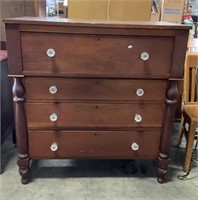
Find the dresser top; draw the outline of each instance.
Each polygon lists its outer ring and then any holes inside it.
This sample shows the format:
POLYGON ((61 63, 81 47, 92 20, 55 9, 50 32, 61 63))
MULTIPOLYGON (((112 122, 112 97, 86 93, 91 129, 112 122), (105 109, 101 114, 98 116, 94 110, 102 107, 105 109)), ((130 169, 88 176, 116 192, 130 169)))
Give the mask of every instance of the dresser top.
POLYGON ((127 28, 140 29, 138 28, 147 29, 190 29, 191 27, 180 24, 172 23, 168 22, 164 22, 140 21, 118 21, 98 20, 81 20, 71 19, 52 17, 47 18, 31 17, 21 17, 17 18, 7 18, 3 20, 6 23, 14 24, 18 24, 45 25, 63 26, 67 26, 72 27, 72 26, 87 27, 97 27, 120 28, 124 28, 129 29, 127 28))

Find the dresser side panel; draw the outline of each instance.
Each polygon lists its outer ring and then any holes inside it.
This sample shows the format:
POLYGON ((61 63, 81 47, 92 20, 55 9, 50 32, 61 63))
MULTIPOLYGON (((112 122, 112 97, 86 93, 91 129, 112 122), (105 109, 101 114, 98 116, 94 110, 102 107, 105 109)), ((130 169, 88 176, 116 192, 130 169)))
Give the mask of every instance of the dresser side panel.
POLYGON ((171 72, 170 77, 171 78, 181 79, 183 77, 184 69, 184 65, 185 57, 187 49, 187 45, 189 34, 188 30, 178 30, 176 33, 174 49, 173 56, 171 72))
POLYGON ((7 42, 8 60, 8 74, 11 75, 22 75, 22 63, 21 50, 20 35, 19 26, 14 24, 6 24, 6 34, 7 42))

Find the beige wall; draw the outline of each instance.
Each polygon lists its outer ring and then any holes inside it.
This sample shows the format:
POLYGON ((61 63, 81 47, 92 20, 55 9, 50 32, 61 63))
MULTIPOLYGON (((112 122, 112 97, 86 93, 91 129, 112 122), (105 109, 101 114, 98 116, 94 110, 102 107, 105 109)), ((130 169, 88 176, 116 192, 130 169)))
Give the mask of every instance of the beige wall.
POLYGON ((128 20, 145 21, 149 21, 150 19, 152 0, 129 0, 125 1, 121 0, 82 0, 68 0, 68 17, 71 18, 78 19, 93 20, 121 20, 125 21, 128 20))

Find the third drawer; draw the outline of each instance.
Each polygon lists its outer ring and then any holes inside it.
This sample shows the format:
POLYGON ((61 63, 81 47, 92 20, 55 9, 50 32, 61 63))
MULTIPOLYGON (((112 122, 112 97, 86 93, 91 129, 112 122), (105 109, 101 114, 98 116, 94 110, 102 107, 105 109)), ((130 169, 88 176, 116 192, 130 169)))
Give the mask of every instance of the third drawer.
POLYGON ((28 128, 31 129, 46 129, 57 130, 74 128, 76 129, 103 128, 118 128, 125 129, 137 127, 161 127, 163 118, 164 108, 164 104, 156 103, 105 103, 80 102, 76 103, 26 103, 27 120, 28 128))

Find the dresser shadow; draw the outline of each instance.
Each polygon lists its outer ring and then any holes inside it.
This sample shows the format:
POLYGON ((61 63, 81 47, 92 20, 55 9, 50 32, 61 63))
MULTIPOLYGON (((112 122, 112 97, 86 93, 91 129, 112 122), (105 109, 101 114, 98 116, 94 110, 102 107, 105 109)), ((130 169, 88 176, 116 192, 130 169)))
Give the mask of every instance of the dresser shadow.
MULTIPOLYGON (((141 178, 156 178, 157 174, 156 172, 157 166, 157 160, 70 160, 64 159, 66 160, 33 160, 31 163, 31 175, 32 179, 41 178, 81 178, 102 177, 100 178, 109 177, 127 177, 134 178, 132 177, 141 178)), ((170 165, 169 165, 166 177, 166 182, 172 181, 176 176, 184 174, 182 168, 184 157, 184 153, 185 149, 176 147, 174 141, 170 150, 170 165)), ((197 166, 192 165, 192 171, 197 166)))
POLYGON ((150 177, 156 177, 156 173, 155 171, 156 167, 156 163, 154 161, 148 160, 120 160, 38 160, 33 160, 31 166, 31 176, 34 180, 34 178, 79 178, 102 177, 139 177, 143 178, 150 177))

